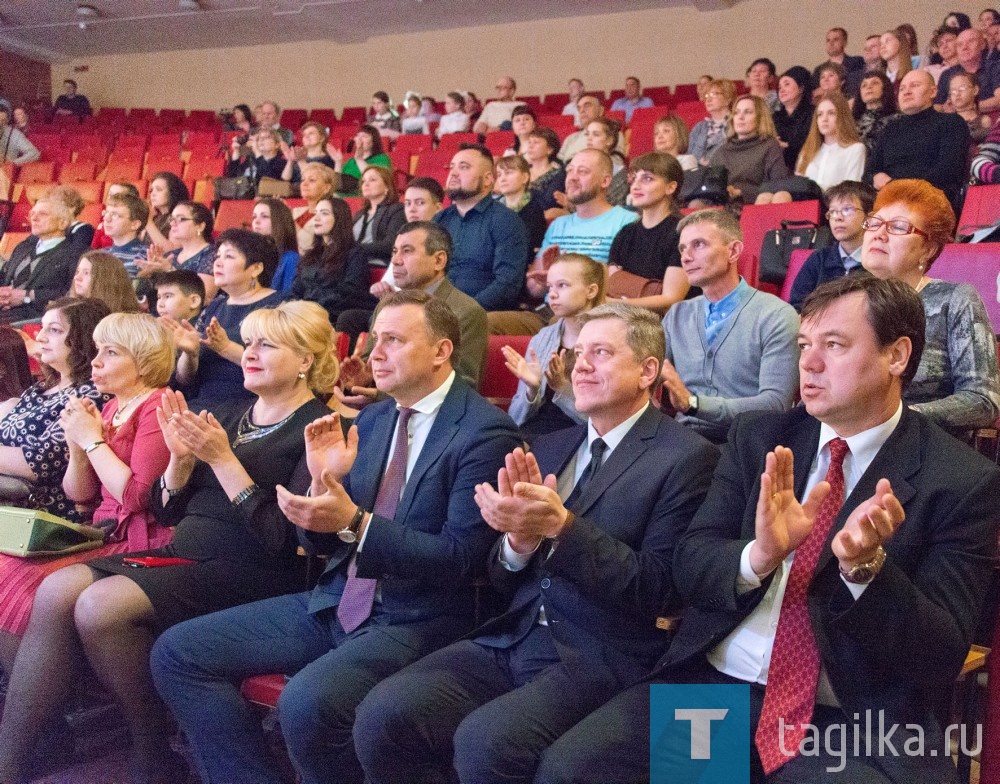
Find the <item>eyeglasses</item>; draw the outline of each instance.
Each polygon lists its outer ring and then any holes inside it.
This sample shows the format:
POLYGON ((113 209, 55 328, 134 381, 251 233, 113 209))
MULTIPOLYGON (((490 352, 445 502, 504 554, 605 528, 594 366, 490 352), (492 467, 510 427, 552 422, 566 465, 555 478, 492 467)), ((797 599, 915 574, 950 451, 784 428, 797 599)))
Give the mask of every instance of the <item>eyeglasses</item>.
POLYGON ((193 221, 193 218, 172 216, 168 219, 170 224, 179 224, 184 222, 193 221))
POLYGON ((849 220, 855 213, 862 212, 859 208, 848 206, 841 208, 828 210, 825 214, 826 219, 829 220, 834 217, 842 217, 849 220))
POLYGON ((704 97, 724 97, 722 93, 714 90, 704 93, 704 97))
POLYGON ((954 87, 949 89, 949 93, 952 94, 965 93, 969 92, 973 89, 967 86, 960 86, 958 87, 954 87))
POLYGON ((928 240, 930 236, 924 231, 914 226, 910 221, 903 219, 897 219, 885 220, 875 216, 869 215, 862 224, 862 228, 866 231, 871 232, 879 231, 885 225, 888 234, 904 236, 911 234, 916 234, 928 240))

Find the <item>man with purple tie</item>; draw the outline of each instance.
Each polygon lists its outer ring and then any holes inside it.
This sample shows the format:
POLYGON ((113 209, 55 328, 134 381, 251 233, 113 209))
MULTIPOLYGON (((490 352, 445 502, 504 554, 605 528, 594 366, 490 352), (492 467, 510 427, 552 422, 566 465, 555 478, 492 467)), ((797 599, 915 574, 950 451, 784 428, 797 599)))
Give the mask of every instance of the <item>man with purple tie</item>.
POLYGON ((306 784, 323 781, 360 782, 363 774, 355 757, 352 730, 356 706, 377 682, 468 631, 473 621, 474 580, 482 571, 496 535, 484 521, 473 498, 476 484, 495 480, 506 454, 521 443, 512 420, 456 377, 451 360, 459 345, 459 322, 445 303, 421 291, 400 291, 383 298, 373 324, 374 346, 370 360, 376 387, 392 399, 365 407, 345 438, 337 416, 325 417, 307 426, 306 439, 311 485, 303 496, 278 487, 279 506, 301 530, 306 549, 329 556, 328 564, 314 590, 238 607, 171 628, 161 637, 151 658, 156 685, 189 739, 200 774, 205 782, 282 782, 278 770, 268 757, 260 726, 239 693, 239 680, 254 674, 293 673, 278 702, 279 720, 292 761, 306 784))

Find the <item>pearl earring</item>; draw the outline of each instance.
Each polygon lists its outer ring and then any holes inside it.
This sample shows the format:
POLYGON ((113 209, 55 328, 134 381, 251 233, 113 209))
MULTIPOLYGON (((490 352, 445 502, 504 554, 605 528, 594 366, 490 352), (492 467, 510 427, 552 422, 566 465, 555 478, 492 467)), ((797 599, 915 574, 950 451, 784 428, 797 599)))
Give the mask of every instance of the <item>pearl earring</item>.
POLYGON ((302 380, 306 378, 306 374, 305 373, 300 371, 297 375, 298 379, 302 380))

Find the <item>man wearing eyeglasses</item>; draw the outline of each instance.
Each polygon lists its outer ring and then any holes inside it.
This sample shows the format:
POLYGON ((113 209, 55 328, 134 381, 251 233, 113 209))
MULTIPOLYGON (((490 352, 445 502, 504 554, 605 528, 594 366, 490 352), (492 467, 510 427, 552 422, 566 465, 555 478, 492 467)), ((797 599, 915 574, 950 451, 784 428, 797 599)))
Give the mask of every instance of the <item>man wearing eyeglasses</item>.
POLYGON ((826 195, 829 206, 826 216, 836 243, 816 250, 810 255, 795 278, 789 299, 790 304, 798 311, 807 296, 820 284, 858 270, 861 266, 861 250, 864 233, 863 224, 865 216, 873 209, 876 193, 871 186, 852 181, 845 181, 827 190, 826 195))
POLYGON ((473 129, 477 133, 483 134, 493 131, 510 129, 512 113, 517 106, 524 105, 523 101, 514 100, 516 89, 516 82, 511 76, 503 76, 498 79, 495 86, 496 98, 487 103, 473 129))
POLYGON ((901 79, 898 101, 902 116, 888 125, 867 161, 863 179, 878 191, 892 179, 905 178, 924 179, 944 191, 953 205, 967 175, 966 158, 970 138, 968 126, 962 118, 954 114, 935 111, 933 104, 936 89, 932 76, 924 70, 913 70, 901 79))

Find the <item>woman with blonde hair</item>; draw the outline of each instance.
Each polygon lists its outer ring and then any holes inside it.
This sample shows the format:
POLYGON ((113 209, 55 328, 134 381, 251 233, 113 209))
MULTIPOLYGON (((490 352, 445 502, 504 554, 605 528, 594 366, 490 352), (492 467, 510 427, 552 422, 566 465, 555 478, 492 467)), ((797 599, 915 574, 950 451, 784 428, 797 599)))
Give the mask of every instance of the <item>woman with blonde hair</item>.
POLYGON ((330 412, 314 394, 331 388, 337 376, 337 363, 330 350, 335 335, 325 312, 313 303, 291 302, 248 314, 242 327, 244 384, 255 400, 231 406, 217 416, 189 410, 181 393, 166 392, 156 411, 156 422, 169 451, 158 472, 160 490, 146 494, 158 523, 175 528, 171 545, 103 558, 58 571, 43 583, 14 669, 0 730, 0 779, 19 782, 30 776, 28 760, 39 731, 57 713, 78 678, 78 665, 84 657, 121 707, 132 739, 130 758, 133 781, 178 782, 180 764, 169 748, 171 722, 153 687, 148 663, 150 650, 159 632, 183 620, 294 590, 301 585, 295 565, 297 539, 294 527, 277 508, 277 485, 303 494, 311 483, 304 453, 307 425, 330 412), (176 559, 153 567, 161 558, 176 559))
POLYGON ((653 128, 653 142, 654 152, 667 154, 673 156, 681 166, 682 170, 691 171, 698 168, 698 160, 692 155, 688 154, 690 138, 687 126, 677 115, 669 115, 658 119, 653 128))
POLYGON ((69 500, 81 507, 97 508, 87 519, 105 534, 102 548, 44 560, 26 560, 0 555, 0 662, 10 674, 22 635, 26 633, 37 591, 45 578, 65 566, 101 556, 167 544, 172 531, 158 524, 149 510, 150 489, 167 464, 168 453, 155 413, 174 366, 174 345, 166 328, 150 315, 118 313, 105 316, 93 331, 97 352, 91 363, 95 390, 112 399, 100 410, 92 395, 68 395, 58 421, 69 453, 61 486, 69 500))
POLYGON ((317 203, 322 197, 335 193, 340 187, 340 177, 333 167, 320 163, 313 162, 300 165, 300 197, 306 201, 306 205, 292 208, 292 214, 296 227, 299 254, 302 255, 312 247, 314 236, 312 224, 317 203))
POLYGON ((506 366, 520 381, 510 406, 509 413, 529 441, 535 436, 573 426, 587 419, 576 410, 570 376, 573 368, 574 350, 581 326, 577 320, 579 315, 603 303, 605 298, 605 266, 582 254, 564 254, 557 257, 547 271, 547 286, 550 306, 558 320, 542 329, 531 338, 524 357, 508 345, 502 348, 506 366))
POLYGON ((789 173, 777 137, 775 126, 766 103, 758 96, 744 95, 736 99, 729 122, 726 142, 712 155, 711 166, 723 166, 728 171, 728 190, 730 199, 752 204, 763 182, 787 177, 789 173))
POLYGON ((713 153, 725 142, 730 112, 730 107, 736 92, 734 83, 727 79, 711 80, 705 87, 702 100, 709 116, 695 124, 690 133, 688 148, 688 152, 695 157, 700 165, 707 165, 713 153))
POLYGON ((886 64, 886 74, 890 81, 895 86, 898 93, 898 86, 904 76, 912 69, 912 52, 907 38, 896 30, 890 30, 882 34, 880 40, 880 56, 886 64))
POLYGON ((103 301, 112 313, 138 313, 140 309, 132 281, 120 259, 107 252, 94 250, 84 253, 78 262, 69 297, 90 297, 103 301))
POLYGON ((800 199, 820 197, 821 192, 846 180, 860 181, 864 170, 866 147, 860 140, 847 99, 838 91, 831 91, 824 94, 816 106, 809 133, 799 155, 794 178, 787 182, 791 189, 784 188, 785 182, 766 183, 763 187, 767 189, 759 194, 756 200, 757 204, 792 202, 797 195, 800 199))

